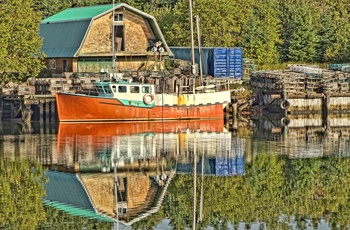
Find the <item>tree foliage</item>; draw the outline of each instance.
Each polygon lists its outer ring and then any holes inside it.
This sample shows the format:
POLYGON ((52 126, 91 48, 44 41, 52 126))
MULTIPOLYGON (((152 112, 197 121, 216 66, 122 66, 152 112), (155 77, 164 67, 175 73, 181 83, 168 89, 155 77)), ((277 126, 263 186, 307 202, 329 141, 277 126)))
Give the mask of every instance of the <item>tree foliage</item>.
MULTIPOLYGON (((347 0, 332 1, 326 0, 239 0, 235 1, 225 0, 218 1, 206 0, 195 0, 193 4, 193 16, 198 15, 200 19, 201 42, 203 47, 235 47, 239 46, 244 48, 244 57, 255 59, 260 66, 285 62, 332 62, 345 63, 350 61, 350 44, 349 40, 350 28, 350 12, 347 0)), ((42 42, 38 34, 40 20, 46 18, 67 8, 105 4, 111 4, 111 0, 30 0, 26 1, 14 0, 3 0, 0 4, 0 12, 2 16, 0 20, 0 73, 1 81, 6 81, 14 77, 8 73, 18 72, 17 80, 21 80, 27 75, 36 75, 42 68, 42 55, 39 51, 42 42)), ((123 2, 155 16, 169 46, 190 46, 189 0, 122 0, 117 2, 123 2)), ((194 33, 196 42, 196 27, 194 33)))
MULTIPOLYGON (((333 23, 330 28, 333 32, 332 41, 327 48, 324 55, 326 59, 336 62, 346 62, 350 61, 349 53, 350 49, 349 37, 350 31, 350 12, 348 6, 349 2, 345 0, 341 0, 334 3, 330 1, 331 12, 330 10, 329 13, 331 15, 333 23)), ((324 15, 329 16, 330 15, 324 15)))
POLYGON ((242 33, 242 38, 240 41, 240 45, 244 47, 244 51, 247 56, 257 61, 257 64, 271 64, 278 63, 280 59, 280 55, 278 52, 278 47, 282 41, 281 40, 281 20, 277 17, 278 13, 275 9, 279 2, 275 0, 265 0, 263 5, 259 2, 253 1, 246 7, 251 9, 247 14, 247 23, 243 24, 242 33))
POLYGON ((42 45, 42 40, 39 35, 39 24, 41 19, 40 12, 35 12, 33 8, 33 1, 31 0, 26 1, 16 0, 3 0, 0 4, 0 11, 2 16, 0 19, 0 29, 1 33, 0 38, 1 49, 0 62, 0 81, 6 81, 10 79, 15 80, 21 80, 25 77, 37 75, 43 67, 42 60, 43 55, 39 51, 42 45), (16 76, 12 74, 16 72, 16 76))
POLYGON ((45 213, 47 218, 39 222, 39 223, 36 229, 40 230, 55 229, 87 229, 110 230, 112 224, 109 222, 103 222, 82 217, 69 215, 69 214, 57 209, 48 206, 44 206, 45 213))
POLYGON ((292 61, 311 62, 316 60, 317 54, 317 45, 318 39, 317 35, 316 30, 313 26, 314 22, 311 16, 312 11, 310 10, 310 6, 305 0, 294 1, 294 4, 290 4, 289 0, 282 1, 286 6, 286 10, 285 14, 289 15, 288 20, 284 20, 288 33, 285 38, 285 44, 284 48, 285 52, 285 57, 284 57, 286 61, 292 61))

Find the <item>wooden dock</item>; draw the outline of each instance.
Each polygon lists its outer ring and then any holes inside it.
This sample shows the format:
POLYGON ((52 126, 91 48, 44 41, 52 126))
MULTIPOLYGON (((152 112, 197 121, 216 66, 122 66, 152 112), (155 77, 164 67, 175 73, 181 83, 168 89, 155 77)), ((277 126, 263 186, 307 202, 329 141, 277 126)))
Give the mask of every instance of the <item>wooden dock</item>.
POLYGON ((339 70, 323 69, 302 65, 291 65, 290 68, 282 71, 257 71, 252 73, 250 85, 256 94, 257 102, 265 111, 272 113, 298 114, 303 113, 346 113, 350 112, 350 73, 339 70))
POLYGON ((18 96, 12 95, 8 96, 4 95, 0 97, 0 121, 3 120, 21 119, 26 122, 35 121, 41 121, 39 122, 48 121, 55 121, 57 117, 56 108, 56 101, 54 95, 16 95, 18 96))
MULTIPOLYGON (((56 108, 55 92, 60 91, 81 92, 90 91, 93 87, 93 82, 103 80, 98 76, 84 76, 73 78, 60 77, 58 78, 30 78, 26 84, 19 85, 13 84, 0 88, 0 121, 5 120, 21 119, 25 122, 38 121, 45 122, 58 120, 56 108)), ((198 77, 189 76, 182 74, 172 74, 165 78, 157 72, 147 75, 147 82, 156 84, 156 92, 160 93, 164 91, 172 93, 178 86, 182 91, 193 92, 193 87, 200 84, 201 79, 198 77)), ((215 85, 217 90, 228 89, 240 92, 243 88, 241 79, 229 78, 214 78, 210 76, 204 76, 202 83, 206 85, 215 85)), ((225 110, 225 114, 224 119, 229 120, 237 116, 237 113, 244 112, 249 104, 245 104, 246 102, 241 102, 234 97, 232 97, 231 102, 225 110)), ((145 75, 135 76, 131 72, 129 77, 134 78, 138 78, 138 80, 145 80, 145 75)))

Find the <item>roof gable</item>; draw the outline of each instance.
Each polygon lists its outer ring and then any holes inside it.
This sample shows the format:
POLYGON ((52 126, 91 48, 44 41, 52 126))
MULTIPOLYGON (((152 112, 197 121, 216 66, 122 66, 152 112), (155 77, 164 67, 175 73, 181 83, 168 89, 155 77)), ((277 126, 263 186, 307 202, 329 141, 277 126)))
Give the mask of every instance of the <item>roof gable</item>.
MULTIPOLYGON (((103 5, 93 6, 74 8, 69 8, 50 17, 43 20, 42 23, 49 23, 61 21, 67 21, 82 20, 91 19, 112 9, 113 5, 114 4, 111 4, 107 5, 103 5)), ((116 7, 120 4, 118 3, 114 5, 116 7)))
MULTIPOLYGON (((44 38, 43 46, 41 51, 45 53, 47 58, 61 58, 76 57, 77 54, 83 42, 93 20, 113 10, 113 4, 107 4, 109 5, 87 6, 89 7, 70 8, 63 11, 43 20, 40 25, 40 35, 44 38)), ((124 3, 114 3, 114 10, 124 8, 146 19, 152 28, 155 35, 162 43, 168 55, 173 56, 173 55, 166 42, 154 17, 124 3)))

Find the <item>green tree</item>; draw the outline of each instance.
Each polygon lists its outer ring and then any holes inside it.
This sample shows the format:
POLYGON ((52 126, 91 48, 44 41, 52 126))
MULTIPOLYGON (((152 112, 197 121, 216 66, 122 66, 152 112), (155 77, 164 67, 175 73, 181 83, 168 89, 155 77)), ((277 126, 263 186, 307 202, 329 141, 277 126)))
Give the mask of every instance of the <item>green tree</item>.
POLYGON ((306 1, 300 0, 294 1, 288 0, 284 0, 281 4, 281 10, 280 17, 282 17, 283 30, 284 32, 282 36, 284 43, 281 50, 282 54, 282 61, 311 62, 315 61, 317 54, 317 49, 318 39, 316 30, 314 26, 315 21, 314 20, 312 12, 314 12, 310 8, 310 4, 306 1))
POLYGON ((156 10, 154 13, 164 36, 169 46, 190 46, 190 30, 189 19, 188 0, 181 0, 177 2, 174 8, 168 7, 156 10))
POLYGON ((278 63, 280 59, 280 55, 278 51, 278 46, 282 43, 281 38, 281 22, 278 16, 278 12, 276 8, 278 1, 274 0, 265 0, 262 2, 251 1, 250 10, 247 14, 247 22, 248 23, 244 24, 242 39, 240 44, 244 48, 245 56, 256 60, 258 65, 267 64, 271 64, 278 63))
POLYGON ((230 0, 213 1, 209 0, 203 0, 199 1, 195 1, 194 6, 194 15, 198 15, 200 18, 200 25, 202 45, 208 47, 226 47, 237 46, 241 38, 242 30, 241 32, 242 26, 245 22, 245 16, 247 9, 248 5, 247 1, 243 1, 239 0, 233 2, 230 0))
POLYGON ((349 2, 345 0, 339 0, 341 1, 330 2, 333 6, 331 11, 333 18, 334 32, 333 41, 331 45, 326 49, 325 54, 325 59, 335 62, 348 62, 350 59, 349 55, 350 47, 350 40, 349 36, 350 32, 350 14, 348 6, 349 2))
POLYGON ((0 19, 0 29, 1 33, 0 38, 1 49, 0 68, 0 81, 5 82, 9 80, 21 81, 26 77, 35 76, 40 72, 43 67, 42 59, 43 55, 40 51, 42 44, 42 40, 39 35, 39 26, 41 18, 41 14, 39 12, 35 12, 33 8, 33 1, 31 0, 26 1, 14 0, 3 0, 0 4, 0 12, 2 16, 0 19))
POLYGON ((334 42, 334 38, 335 28, 333 21, 333 16, 332 9, 328 6, 323 6, 322 9, 320 17, 320 22, 318 30, 319 41, 318 46, 318 56, 317 60, 320 62, 325 62, 332 61, 332 57, 326 55, 326 51, 331 47, 334 42))
MULTIPOLYGON (((201 42, 203 47, 225 47, 236 46, 239 44, 242 34, 242 28, 246 20, 245 16, 247 12, 249 4, 247 1, 237 1, 233 2, 228 0, 219 1, 201 0, 193 2, 193 16, 198 15, 200 19, 200 24, 201 42)), ((156 18, 167 41, 170 46, 190 46, 190 25, 188 0, 181 0, 176 3, 174 7, 168 6, 166 9, 162 8, 162 10, 155 13, 156 18)), ((195 18, 193 18, 194 31, 195 41, 197 41, 195 18)))

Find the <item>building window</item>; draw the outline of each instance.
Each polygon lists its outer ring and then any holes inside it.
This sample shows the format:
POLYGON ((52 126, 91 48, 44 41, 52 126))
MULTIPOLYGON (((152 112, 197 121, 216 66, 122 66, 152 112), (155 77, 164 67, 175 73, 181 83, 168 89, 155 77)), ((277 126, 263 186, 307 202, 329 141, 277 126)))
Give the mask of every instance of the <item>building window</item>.
POLYGON ((114 21, 117 22, 123 22, 123 13, 115 13, 114 16, 114 21))
POLYGON ((56 69, 56 60, 54 59, 50 59, 49 62, 49 69, 56 69))
POLYGON ((125 26, 119 25, 118 26, 114 26, 115 38, 115 45, 116 51, 124 51, 123 37, 124 31, 123 33, 124 27, 125 26))
POLYGON ((128 214, 127 213, 127 209, 125 208, 118 208, 118 210, 119 214, 124 215, 128 214))
POLYGON ((68 71, 68 67, 67 60, 63 60, 62 69, 63 72, 67 72, 68 71))

